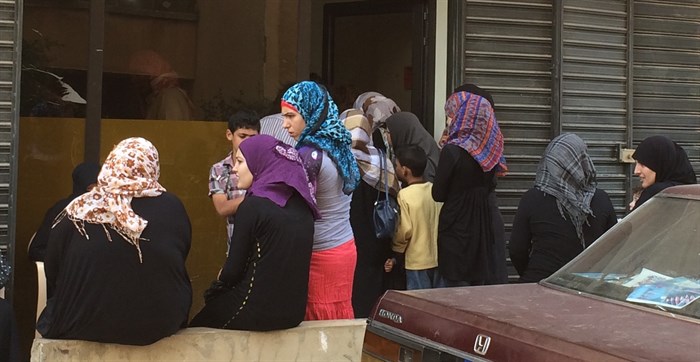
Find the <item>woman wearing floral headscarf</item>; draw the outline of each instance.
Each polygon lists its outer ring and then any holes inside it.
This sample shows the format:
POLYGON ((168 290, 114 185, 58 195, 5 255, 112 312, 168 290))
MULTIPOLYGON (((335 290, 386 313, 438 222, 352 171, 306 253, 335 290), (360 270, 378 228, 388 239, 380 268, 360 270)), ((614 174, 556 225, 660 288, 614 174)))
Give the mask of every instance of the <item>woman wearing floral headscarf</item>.
POLYGON ((309 296, 305 319, 310 320, 355 318, 351 302, 354 271, 357 257, 353 233, 349 219, 351 195, 360 181, 360 172, 351 148, 351 136, 338 117, 338 109, 326 89, 312 81, 304 81, 291 86, 283 95, 281 103, 281 111, 284 118, 283 126, 297 142, 296 146, 303 158, 312 182, 315 183, 315 194, 322 219, 315 222, 314 241, 309 281, 309 296))
POLYGON ((389 277, 384 271, 384 261, 391 256, 391 238, 377 239, 374 228, 372 217, 375 203, 379 195, 385 191, 384 171, 388 180, 390 197, 395 197, 399 188, 392 162, 385 153, 381 152, 375 147, 371 138, 372 130, 372 124, 359 109, 350 109, 343 112, 340 117, 346 128, 350 131, 352 140, 352 152, 355 157, 360 168, 361 181, 352 196, 350 212, 350 220, 354 234, 357 251, 357 263, 355 271, 353 290, 353 307, 356 318, 364 318, 368 317, 375 302, 384 292, 388 288, 389 277), (382 158, 385 168, 383 173, 381 168, 382 158))
POLYGON ((50 234, 45 260, 47 283, 54 291, 37 323, 37 329, 45 338, 82 340, 135 345, 146 345, 173 334, 186 324, 192 296, 191 284, 185 266, 191 242, 191 225, 183 205, 175 195, 167 192, 158 182, 160 172, 158 151, 150 142, 142 138, 129 138, 120 142, 107 157, 98 176, 97 185, 90 191, 74 199, 58 217, 50 234))
POLYGON ((506 174, 507 168, 503 151, 503 138, 490 103, 484 98, 475 94, 462 91, 452 94, 447 101, 445 107, 448 124, 448 139, 441 151, 432 191, 434 201, 444 202, 440 215, 438 231, 438 264, 440 273, 445 279, 448 286, 460 286, 502 283, 508 281, 505 266, 505 244, 503 226, 495 194, 496 176, 506 174))
POLYGON ((261 135, 244 139, 236 153, 234 171, 238 177, 238 188, 247 189, 246 197, 238 209, 229 253, 214 288, 205 293, 206 305, 192 320, 190 326, 262 331, 296 327, 305 317, 309 279, 309 267, 313 240, 314 220, 319 216, 302 160, 296 150, 271 136, 261 135))
POLYGON ((537 282, 547 277, 570 261, 606 231, 617 223, 615 211, 607 193, 596 187, 596 171, 583 140, 573 133, 565 133, 553 139, 544 152, 537 171, 534 187, 526 192, 521 199, 513 223, 509 246, 509 252, 514 266, 519 273, 521 282, 537 282))

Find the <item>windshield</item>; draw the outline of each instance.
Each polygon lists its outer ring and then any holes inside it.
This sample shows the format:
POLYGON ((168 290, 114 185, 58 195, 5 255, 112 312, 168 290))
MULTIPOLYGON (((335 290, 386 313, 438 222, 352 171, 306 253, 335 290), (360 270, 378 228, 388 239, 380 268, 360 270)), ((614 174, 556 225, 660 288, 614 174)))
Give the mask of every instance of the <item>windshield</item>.
POLYGON ((665 197, 655 197, 619 223, 600 238, 582 254, 543 282, 550 283, 574 290, 700 319, 700 242, 700 200, 665 197))

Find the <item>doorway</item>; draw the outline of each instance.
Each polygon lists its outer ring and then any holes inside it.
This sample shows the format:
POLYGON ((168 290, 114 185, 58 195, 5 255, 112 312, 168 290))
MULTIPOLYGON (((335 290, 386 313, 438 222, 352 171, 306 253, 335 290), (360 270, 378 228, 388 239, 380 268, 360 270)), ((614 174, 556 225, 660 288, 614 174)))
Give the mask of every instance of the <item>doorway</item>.
POLYGON ((426 95, 432 94, 433 82, 426 71, 433 56, 427 50, 434 41, 428 32, 429 27, 429 2, 420 0, 407 1, 403 0, 378 1, 377 2, 361 1, 345 3, 329 3, 324 6, 323 80, 334 89, 341 98, 338 102, 341 111, 352 106, 352 102, 358 94, 368 91, 376 91, 394 100, 403 111, 409 111, 417 115, 427 129, 432 131, 432 102, 426 99, 426 95))

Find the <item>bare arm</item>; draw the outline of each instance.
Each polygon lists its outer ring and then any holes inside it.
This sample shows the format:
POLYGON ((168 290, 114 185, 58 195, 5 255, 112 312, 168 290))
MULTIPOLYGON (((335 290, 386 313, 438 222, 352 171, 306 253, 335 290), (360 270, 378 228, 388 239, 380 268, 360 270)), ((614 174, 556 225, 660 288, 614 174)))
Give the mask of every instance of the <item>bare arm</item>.
POLYGON ((217 194, 213 194, 211 197, 213 204, 218 214, 225 217, 235 214, 240 204, 244 198, 242 195, 238 197, 228 200, 226 194, 219 193, 217 194))

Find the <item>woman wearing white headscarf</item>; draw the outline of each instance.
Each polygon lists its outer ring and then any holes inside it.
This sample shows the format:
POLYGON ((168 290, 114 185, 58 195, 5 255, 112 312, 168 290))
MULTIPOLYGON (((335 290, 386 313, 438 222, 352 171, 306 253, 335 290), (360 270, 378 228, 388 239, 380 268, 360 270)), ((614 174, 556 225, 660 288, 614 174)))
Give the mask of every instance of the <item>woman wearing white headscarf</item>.
POLYGON ((47 283, 54 291, 39 319, 37 329, 45 338, 60 339, 73 339, 134 345, 146 345, 173 334, 186 324, 192 296, 191 284, 185 266, 191 242, 191 228, 188 216, 181 201, 159 184, 159 156, 155 147, 144 138, 129 138, 120 142, 107 157, 99 174, 97 184, 92 190, 74 199, 58 217, 50 235, 45 260, 47 283))
POLYGON ((381 158, 383 158, 391 197, 395 197, 399 188, 392 163, 386 154, 380 151, 375 147, 371 138, 372 130, 372 124, 359 109, 350 109, 345 111, 340 115, 340 119, 350 132, 352 141, 352 152, 360 168, 361 181, 353 193, 350 208, 350 222, 353 230, 357 252, 357 263, 355 269, 352 300, 355 318, 364 318, 368 317, 374 304, 387 288, 389 280, 385 274, 383 265, 385 260, 391 255, 391 237, 385 238, 377 238, 373 226, 373 214, 374 204, 378 198, 379 194, 385 191, 385 182, 381 170, 381 158))

